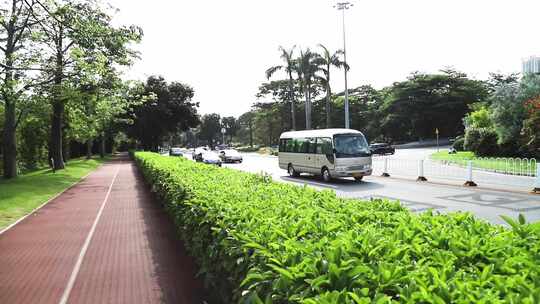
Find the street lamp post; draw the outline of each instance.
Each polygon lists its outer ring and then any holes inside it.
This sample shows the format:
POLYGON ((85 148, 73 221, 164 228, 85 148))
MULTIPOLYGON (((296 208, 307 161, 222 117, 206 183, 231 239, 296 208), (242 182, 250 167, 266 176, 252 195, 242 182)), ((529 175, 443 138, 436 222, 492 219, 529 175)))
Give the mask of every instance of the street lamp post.
MULTIPOLYGON (((353 6, 353 4, 349 2, 338 2, 334 7, 342 11, 342 17, 343 39, 343 51, 345 67, 347 62, 346 55, 346 41, 345 18, 345 10, 346 10, 353 6)), ((344 68, 344 79, 345 91, 344 89, 345 103, 344 107, 345 113, 345 128, 350 128, 349 109, 348 91, 347 82, 347 70, 348 69, 344 68)))

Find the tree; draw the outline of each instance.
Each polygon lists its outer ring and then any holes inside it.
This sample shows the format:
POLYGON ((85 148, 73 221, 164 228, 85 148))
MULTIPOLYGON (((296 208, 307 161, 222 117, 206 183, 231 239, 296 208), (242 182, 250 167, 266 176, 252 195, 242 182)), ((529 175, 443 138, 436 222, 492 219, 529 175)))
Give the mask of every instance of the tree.
POLYGON ((267 69, 266 74, 267 79, 270 79, 271 77, 276 71, 283 70, 287 73, 288 78, 287 82, 288 86, 288 92, 287 99, 290 103, 291 111, 291 129, 296 131, 296 123, 295 104, 296 94, 294 89, 294 85, 293 72, 296 72, 295 65, 295 61, 293 57, 295 46, 288 50, 280 46, 279 49, 281 52, 280 58, 283 60, 284 64, 271 67, 272 68, 267 69))
POLYGON ((219 114, 213 113, 211 114, 205 114, 201 120, 199 137, 202 139, 207 141, 209 146, 213 148, 216 140, 219 136, 221 131, 221 119, 219 114))
POLYGON ((297 73, 301 88, 304 93, 305 99, 305 109, 306 129, 311 129, 312 127, 311 119, 312 115, 312 106, 311 101, 312 97, 317 96, 317 89, 314 85, 315 78, 316 74, 320 69, 316 61, 317 55, 308 48, 304 51, 300 51, 300 56, 296 60, 296 73, 297 73))
POLYGON ((125 116, 126 119, 132 120, 132 124, 125 125, 126 133, 140 142, 144 150, 148 150, 157 151, 158 147, 164 138, 173 132, 186 131, 198 125, 199 121, 197 114, 198 103, 192 102, 194 91, 190 86, 177 82, 167 83, 163 77, 157 76, 150 76, 142 88, 142 92, 133 92, 132 99, 138 99, 144 101, 131 107, 125 116))
POLYGON ((250 147, 253 147, 253 130, 254 118, 255 114, 252 110, 241 115, 238 119, 238 124, 240 127, 238 133, 240 133, 241 134, 243 130, 247 130, 248 136, 248 140, 250 147))
POLYGON ((235 117, 231 116, 227 117, 223 117, 222 120, 222 125, 226 130, 226 135, 228 135, 231 143, 234 135, 235 136, 239 128, 238 123, 235 117))
POLYGON ((112 26, 110 14, 101 7, 98 2, 70 0, 61 3, 53 1, 42 3, 38 1, 39 9, 33 8, 32 12, 42 33, 43 43, 47 45, 46 49, 52 50, 43 64, 47 71, 45 75, 52 78, 53 85, 50 87, 52 108, 50 150, 54 168, 59 169, 64 168, 64 159, 62 151, 65 107, 66 99, 64 92, 67 86, 65 81, 75 75, 77 65, 83 62, 90 65, 97 56, 102 56, 109 59, 109 64, 127 65, 131 63, 131 59, 136 53, 130 50, 128 46, 131 41, 139 41, 142 35, 140 28, 133 26, 116 28, 112 26))
POLYGON ((519 83, 520 78, 519 73, 502 74, 500 73, 489 73, 489 79, 485 82, 487 83, 487 87, 491 93, 495 92, 498 88, 504 85, 515 85, 519 83))
POLYGON ((404 140, 428 138, 433 138, 435 129, 439 129, 441 136, 455 136, 463 132, 462 118, 469 110, 469 105, 485 100, 487 96, 487 90, 483 82, 467 78, 467 75, 453 70, 444 70, 437 74, 429 74, 413 73, 406 81, 395 83, 390 89, 381 108, 385 117, 383 121, 383 129, 393 138, 404 140))
POLYGON ((516 84, 503 84, 493 93, 490 99, 491 104, 489 109, 491 122, 493 120, 494 129, 497 134, 498 142, 501 145, 515 143, 519 135, 525 115, 525 110, 523 104, 524 101, 521 101, 519 96, 520 92, 519 86, 516 84))
POLYGON ((255 137, 257 141, 267 146, 277 144, 280 135, 285 129, 283 118, 287 112, 283 103, 275 102, 261 102, 253 104, 253 108, 255 113, 254 120, 255 137))
POLYGON ((3 164, 3 174, 5 178, 12 178, 17 176, 17 152, 16 129, 25 113, 24 107, 17 107, 19 103, 28 89, 38 84, 29 74, 41 70, 32 63, 39 54, 34 46, 32 33, 35 22, 32 18, 31 9, 36 5, 34 0, 12 0, 2 2, 3 11, 0 20, 0 48, 2 57, 0 61, 1 73, 3 82, 0 88, 1 102, 5 106, 4 115, 4 122, 2 136, 3 164))
POLYGON ((326 93, 325 100, 326 124, 326 128, 331 128, 331 98, 332 94, 330 82, 331 69, 332 67, 349 69, 349 66, 343 61, 341 61, 340 56, 344 54, 343 50, 338 50, 332 54, 324 45, 320 44, 318 45, 322 50, 322 54, 317 56, 315 60, 317 65, 321 66, 320 70, 321 70, 324 76, 315 76, 321 83, 324 88, 326 93))
POLYGON ((540 160, 540 91, 537 97, 529 99, 525 104, 525 106, 527 113, 527 117, 523 124, 522 135, 523 133, 523 145, 526 151, 530 157, 534 157, 540 160))

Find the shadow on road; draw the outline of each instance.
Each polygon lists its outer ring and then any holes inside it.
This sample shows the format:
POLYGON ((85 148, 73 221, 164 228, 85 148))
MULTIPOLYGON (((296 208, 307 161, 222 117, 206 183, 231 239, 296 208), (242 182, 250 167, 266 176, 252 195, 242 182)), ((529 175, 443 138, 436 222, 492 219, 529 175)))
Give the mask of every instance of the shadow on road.
POLYGON ((320 176, 303 175, 299 177, 281 176, 280 175, 280 179, 284 181, 311 185, 311 186, 327 188, 336 190, 344 192, 354 192, 368 190, 373 190, 385 187, 384 185, 376 182, 370 181, 364 181, 358 182, 352 179, 342 178, 338 178, 334 179, 330 182, 326 182, 322 180, 320 176))

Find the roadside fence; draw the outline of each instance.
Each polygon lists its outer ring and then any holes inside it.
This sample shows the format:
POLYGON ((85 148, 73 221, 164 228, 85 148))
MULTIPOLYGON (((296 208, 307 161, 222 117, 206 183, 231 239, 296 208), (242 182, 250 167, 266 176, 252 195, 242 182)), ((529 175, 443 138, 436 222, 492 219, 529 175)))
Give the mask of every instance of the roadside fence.
POLYGON ((373 158, 373 165, 374 175, 389 176, 398 176, 415 179, 418 181, 424 181, 432 179, 441 180, 448 180, 462 184, 466 186, 492 186, 500 188, 523 190, 535 192, 536 191, 540 192, 540 164, 534 159, 502 158, 480 158, 472 160, 454 161, 443 161, 427 159, 420 160, 408 159, 400 159, 392 157, 373 158))

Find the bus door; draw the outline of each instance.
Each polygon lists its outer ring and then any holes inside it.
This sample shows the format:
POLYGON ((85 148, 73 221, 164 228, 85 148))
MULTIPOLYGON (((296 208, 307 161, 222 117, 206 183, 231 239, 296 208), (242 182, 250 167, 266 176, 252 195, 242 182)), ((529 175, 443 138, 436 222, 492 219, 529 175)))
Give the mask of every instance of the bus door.
POLYGON ((316 165, 318 169, 316 173, 320 173, 322 168, 325 167, 332 170, 335 166, 332 142, 331 138, 317 138, 316 147, 316 165))

